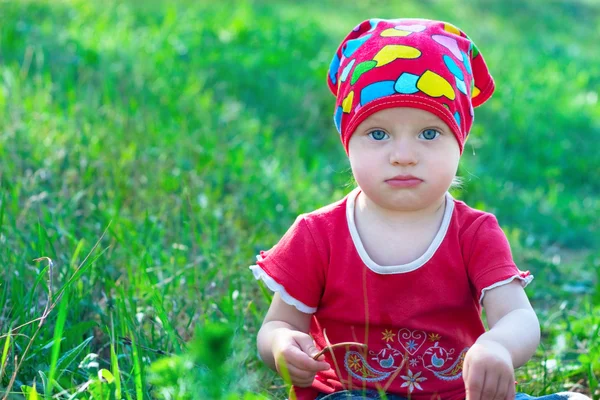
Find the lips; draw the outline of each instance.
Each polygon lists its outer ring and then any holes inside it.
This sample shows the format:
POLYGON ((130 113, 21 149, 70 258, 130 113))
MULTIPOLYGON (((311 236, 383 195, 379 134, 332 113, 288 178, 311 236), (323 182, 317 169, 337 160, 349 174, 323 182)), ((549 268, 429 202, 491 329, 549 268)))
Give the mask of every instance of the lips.
POLYGON ((386 180, 385 182, 394 187, 412 187, 417 186, 424 181, 417 177, 410 175, 398 175, 394 177, 386 180))
POLYGON ((411 175, 398 175, 394 177, 388 180, 418 180, 423 181, 419 178, 411 175))

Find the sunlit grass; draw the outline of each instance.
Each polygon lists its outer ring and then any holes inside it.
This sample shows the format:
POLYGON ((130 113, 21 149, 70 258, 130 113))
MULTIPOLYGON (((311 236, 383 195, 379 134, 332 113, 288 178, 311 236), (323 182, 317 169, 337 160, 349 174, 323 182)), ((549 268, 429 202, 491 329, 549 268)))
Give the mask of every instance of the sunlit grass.
POLYGON ((151 362, 164 357, 194 357, 189 345, 197 327, 220 322, 232 327, 230 356, 222 367, 227 391, 261 393, 270 398, 285 398, 284 383, 258 361, 253 340, 269 301, 247 269, 257 251, 271 247, 299 213, 310 211, 337 199, 350 190, 348 163, 332 123, 333 101, 324 79, 332 54, 345 32, 366 17, 418 16, 453 21, 477 41, 499 86, 495 96, 479 111, 462 162, 463 189, 455 194, 470 204, 496 213, 512 244, 520 268, 531 269, 536 279, 528 290, 543 323, 544 344, 535 359, 520 371, 520 388, 534 394, 567 389, 594 390, 598 373, 599 244, 600 172, 598 89, 600 82, 591 27, 598 26, 598 7, 591 3, 529 1, 523 4, 466 2, 459 8, 449 1, 399 3, 363 2, 341 8, 336 2, 198 2, 72 1, 0 1, 0 265, 0 386, 18 392, 34 385, 38 393, 85 397, 98 391, 127 398, 142 398, 160 392, 148 379, 151 362), (49 256, 54 267, 32 261, 49 256))

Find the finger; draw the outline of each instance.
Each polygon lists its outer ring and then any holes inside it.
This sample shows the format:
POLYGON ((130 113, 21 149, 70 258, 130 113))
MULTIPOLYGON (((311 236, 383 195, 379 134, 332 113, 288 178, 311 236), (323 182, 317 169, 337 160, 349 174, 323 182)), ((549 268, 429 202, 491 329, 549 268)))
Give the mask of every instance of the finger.
POLYGON ((288 374, 285 380, 296 386, 305 387, 310 386, 314 380, 314 374, 305 375, 306 371, 297 370, 292 367, 290 372, 288 369, 288 374))
POLYGON ((327 362, 314 360, 307 354, 298 348, 294 347, 291 347, 284 352, 287 362, 299 368, 307 371, 316 372, 328 370, 330 366, 327 362))
POLYGON ((491 383, 495 383, 496 385, 495 390, 495 394, 492 400, 505 400, 507 391, 507 386, 510 376, 509 371, 502 371, 500 368, 499 372, 494 371, 493 373, 489 375, 492 381, 491 383))
POLYGON ((484 383, 483 384, 483 388, 481 392, 481 396, 482 400, 495 400, 496 393, 498 385, 498 379, 496 375, 488 373, 485 373, 484 383))
POLYGON ((288 371, 290 375, 290 377, 292 377, 299 380, 306 380, 311 379, 315 376, 315 372, 305 370, 296 366, 292 364, 288 364, 288 371))
POLYGON ((311 336, 306 334, 302 334, 294 337, 295 341, 299 345, 300 349, 311 357, 312 357, 318 353, 314 340, 311 336))
MULTIPOLYGON (((320 352, 316 347, 315 343, 312 337, 308 335, 301 335, 295 337, 296 342, 302 351, 308 355, 312 359, 320 352)), ((322 354, 315 360, 319 361, 323 361, 325 358, 324 354, 322 354)))
POLYGON ((292 384, 293 385, 300 388, 304 388, 311 387, 313 383, 314 380, 309 380, 311 381, 293 381, 291 382, 292 384))
POLYGON ((481 372, 477 370, 469 371, 468 375, 465 379, 466 400, 482 400, 482 392, 484 388, 485 375, 481 372))
POLYGON ((496 386, 494 400, 505 400, 508 380, 506 376, 504 375, 499 376, 501 377, 496 378, 497 384, 496 386))
POLYGON ((515 384, 514 375, 511 375, 507 385, 507 390, 505 398, 507 400, 514 400, 516 396, 516 389, 515 384))
POLYGON ((294 366, 290 366, 289 371, 291 380, 293 384, 300 387, 304 387, 311 386, 315 378, 315 374, 298 368, 294 366))
POLYGON ((502 391, 496 396, 501 400, 505 400, 510 398, 510 400, 514 400, 516 394, 515 389, 515 385, 514 372, 511 370, 506 373, 500 386, 499 391, 502 391))
POLYGON ((301 370, 291 365, 285 365, 285 372, 282 366, 278 365, 277 369, 279 373, 283 378, 287 382, 291 383, 293 385, 303 387, 310 386, 314 379, 314 374, 309 373, 306 371, 301 370))

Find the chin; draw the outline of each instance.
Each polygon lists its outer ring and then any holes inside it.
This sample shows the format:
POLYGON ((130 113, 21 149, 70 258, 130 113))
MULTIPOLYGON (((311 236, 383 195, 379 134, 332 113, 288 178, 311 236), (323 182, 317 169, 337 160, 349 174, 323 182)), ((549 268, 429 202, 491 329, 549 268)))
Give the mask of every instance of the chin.
POLYGON ((371 199, 380 207, 394 211, 415 211, 420 209, 423 207, 424 203, 421 197, 414 194, 405 193, 401 196, 383 196, 376 198, 371 199))
POLYGON ((435 204, 444 201, 446 191, 438 193, 430 193, 426 194, 415 192, 398 193, 398 196, 382 196, 377 199, 373 199, 378 205, 389 210, 406 212, 423 210, 435 204))

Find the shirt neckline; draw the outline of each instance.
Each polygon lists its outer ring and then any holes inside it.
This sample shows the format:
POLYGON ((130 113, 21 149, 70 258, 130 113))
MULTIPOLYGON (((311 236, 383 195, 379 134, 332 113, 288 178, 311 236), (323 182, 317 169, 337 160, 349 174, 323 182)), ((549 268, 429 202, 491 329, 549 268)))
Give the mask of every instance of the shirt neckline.
POLYGON ((454 198, 447 192, 445 196, 445 210, 441 225, 436 235, 425 252, 421 256, 409 263, 397 265, 383 266, 378 264, 371 259, 363 245, 362 241, 357 230, 354 217, 355 201, 361 190, 358 186, 348 196, 346 206, 346 215, 348 226, 353 243, 360 257, 365 265, 374 272, 381 274, 388 274, 405 273, 413 271, 421 267, 431 259, 441 244, 446 234, 449 227, 454 208, 454 198))

